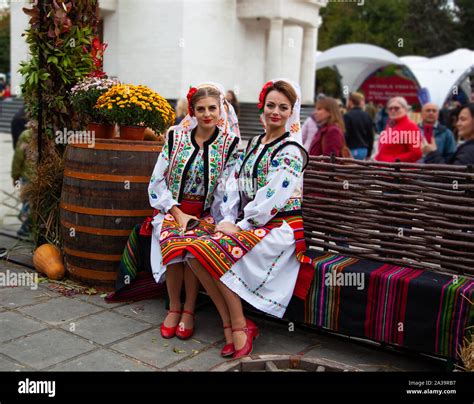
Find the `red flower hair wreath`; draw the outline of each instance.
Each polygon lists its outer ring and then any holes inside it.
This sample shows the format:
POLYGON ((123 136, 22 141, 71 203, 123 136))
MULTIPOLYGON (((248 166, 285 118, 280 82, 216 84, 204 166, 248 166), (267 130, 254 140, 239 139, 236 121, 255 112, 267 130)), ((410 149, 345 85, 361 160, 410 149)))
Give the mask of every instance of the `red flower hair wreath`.
POLYGON ((191 117, 194 116, 194 111, 192 107, 191 100, 194 95, 194 94, 199 90, 195 87, 190 86, 187 96, 188 106, 188 113, 191 117))
POLYGON ((258 108, 260 113, 263 113, 264 105, 265 98, 269 88, 273 85, 273 82, 272 81, 268 81, 263 87, 260 93, 259 98, 258 108))

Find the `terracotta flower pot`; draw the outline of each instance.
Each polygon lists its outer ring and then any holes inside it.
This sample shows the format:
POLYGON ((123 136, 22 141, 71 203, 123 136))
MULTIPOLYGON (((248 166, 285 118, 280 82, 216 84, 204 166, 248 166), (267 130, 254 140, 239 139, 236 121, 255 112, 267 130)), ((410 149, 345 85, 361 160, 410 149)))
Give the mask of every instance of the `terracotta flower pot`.
POLYGON ((146 128, 142 126, 120 126, 120 137, 121 139, 134 140, 144 140, 145 130, 146 128))
POLYGON ((115 124, 105 124, 93 123, 89 123, 87 126, 87 130, 93 132, 94 137, 97 138, 101 138, 110 139, 115 137, 115 124))

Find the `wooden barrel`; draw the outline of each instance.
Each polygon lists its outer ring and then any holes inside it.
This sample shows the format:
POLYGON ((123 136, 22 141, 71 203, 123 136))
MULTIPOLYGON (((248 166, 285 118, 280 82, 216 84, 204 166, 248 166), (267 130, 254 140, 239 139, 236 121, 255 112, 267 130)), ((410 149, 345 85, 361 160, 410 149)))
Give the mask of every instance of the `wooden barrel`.
POLYGON ((95 147, 91 148, 86 144, 68 144, 65 156, 65 167, 60 207, 61 211, 61 221, 66 268, 71 278, 91 285, 112 288, 115 282, 119 262, 130 233, 134 226, 143 222, 145 218, 152 215, 147 192, 149 180, 162 146, 156 142, 100 139, 95 139, 95 147))

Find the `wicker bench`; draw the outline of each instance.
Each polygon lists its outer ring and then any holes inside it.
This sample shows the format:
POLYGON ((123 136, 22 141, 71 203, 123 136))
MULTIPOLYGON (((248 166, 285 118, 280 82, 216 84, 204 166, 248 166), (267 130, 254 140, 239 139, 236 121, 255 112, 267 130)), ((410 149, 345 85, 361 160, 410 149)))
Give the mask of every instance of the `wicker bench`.
POLYGON ((305 303, 294 296, 284 318, 346 335, 367 339, 445 358, 456 359, 467 334, 467 328, 473 325, 474 306, 474 173, 472 167, 369 162, 327 157, 312 157, 305 174, 303 212, 308 253, 316 262, 317 268, 305 303))
MULTIPOLYGON (((298 323, 352 337, 374 341, 386 346, 398 347, 447 359, 449 365, 459 359, 460 346, 466 341, 474 322, 474 174, 472 167, 367 162, 341 158, 311 157, 305 174, 303 210, 307 253, 316 263, 316 270, 305 302, 294 295, 285 313, 284 320, 298 323)), ((246 309, 255 312, 254 308, 244 302, 246 309)))

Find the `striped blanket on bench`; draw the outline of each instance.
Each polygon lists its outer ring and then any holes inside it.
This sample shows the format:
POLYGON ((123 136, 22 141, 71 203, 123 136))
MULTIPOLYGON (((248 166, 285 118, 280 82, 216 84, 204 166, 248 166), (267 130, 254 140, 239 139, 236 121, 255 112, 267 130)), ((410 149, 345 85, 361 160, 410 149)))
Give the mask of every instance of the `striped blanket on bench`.
POLYGON ((348 335, 400 346, 417 351, 455 359, 469 327, 474 324, 474 280, 464 277, 446 275, 429 271, 397 266, 369 260, 349 257, 334 253, 315 252, 310 250, 308 255, 316 261, 316 271, 306 301, 293 297, 284 318, 290 319, 348 335))

